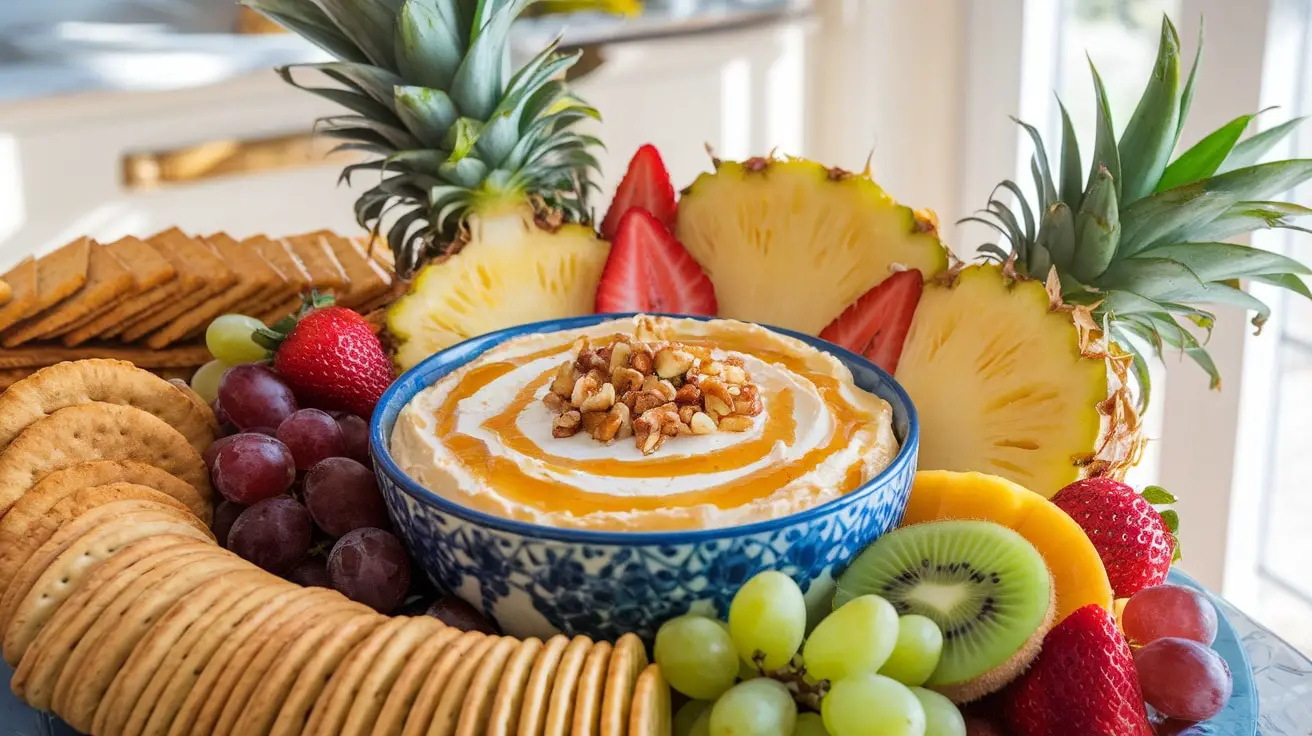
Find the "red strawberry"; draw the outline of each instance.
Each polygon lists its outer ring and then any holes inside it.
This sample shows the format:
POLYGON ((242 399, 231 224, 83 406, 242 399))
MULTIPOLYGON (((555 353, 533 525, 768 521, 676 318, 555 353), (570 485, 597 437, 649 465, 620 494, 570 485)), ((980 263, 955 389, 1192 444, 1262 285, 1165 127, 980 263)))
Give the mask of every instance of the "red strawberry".
POLYGON ((621 219, 617 236, 613 242, 597 291, 595 309, 597 313, 618 312, 662 312, 714 316, 718 309, 714 289, 709 279, 689 253, 651 213, 639 208, 633 208, 621 219))
POLYGON ((923 289, 923 279, 920 271, 912 269, 895 273, 868 291, 842 313, 820 333, 820 337, 869 358, 891 375, 895 373, 911 323, 923 289))
POLYGON ((603 221, 600 232, 606 240, 614 242, 623 216, 631 209, 637 207, 645 210, 651 214, 669 230, 673 232, 677 211, 677 205, 669 174, 657 149, 651 143, 640 147, 632 159, 603 221))
MULTIPOLYGON (((1158 585, 1167 579, 1176 547, 1172 529, 1150 502, 1127 485, 1108 478, 1089 478, 1068 485, 1051 498, 1052 502, 1062 509, 1078 523, 1096 547, 1107 573, 1116 598, 1127 598, 1147 587, 1158 585)), ((1153 489, 1171 500, 1175 500, 1159 489, 1153 489)), ((1168 512, 1171 522, 1176 519, 1174 512, 1168 512)))
POLYGON ((1152 736, 1141 691, 1128 644, 1119 631, 1111 614, 1095 603, 1074 611, 1046 635, 1040 654, 1029 671, 1011 684, 1002 694, 1007 723, 1017 736, 1152 736))
POLYGON ((394 380, 393 365, 370 326, 361 315, 347 308, 332 306, 332 297, 311 293, 299 314, 256 334, 257 341, 275 352, 274 367, 303 404, 330 410, 343 410, 369 419, 380 397, 394 380))

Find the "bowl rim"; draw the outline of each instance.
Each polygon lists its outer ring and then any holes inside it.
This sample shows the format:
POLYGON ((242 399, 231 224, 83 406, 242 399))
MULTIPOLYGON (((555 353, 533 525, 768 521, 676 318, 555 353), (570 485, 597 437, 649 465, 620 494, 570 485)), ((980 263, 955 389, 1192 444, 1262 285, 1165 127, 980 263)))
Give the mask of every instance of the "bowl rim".
POLYGON ((770 532, 832 514, 870 494, 915 461, 918 452, 920 428, 916 409, 904 387, 891 375, 865 357, 815 336, 766 324, 748 322, 830 353, 850 368, 854 364, 877 373, 904 407, 908 429, 892 462, 863 485, 835 499, 792 514, 739 525, 701 529, 641 532, 592 530, 550 526, 505 518, 463 506, 423 486, 399 467, 390 452, 390 436, 384 436, 384 419, 391 413, 393 428, 401 410, 420 392, 450 373, 508 340, 524 335, 589 327, 603 322, 642 315, 702 321, 724 320, 728 318, 655 312, 627 312, 619 313, 600 313, 521 324, 473 337, 435 353, 397 377, 380 398, 369 425, 370 451, 376 470, 411 498, 468 522, 523 537, 567 542, 617 546, 655 546, 701 542, 770 532), (428 376, 452 354, 481 341, 488 346, 434 377, 428 376))

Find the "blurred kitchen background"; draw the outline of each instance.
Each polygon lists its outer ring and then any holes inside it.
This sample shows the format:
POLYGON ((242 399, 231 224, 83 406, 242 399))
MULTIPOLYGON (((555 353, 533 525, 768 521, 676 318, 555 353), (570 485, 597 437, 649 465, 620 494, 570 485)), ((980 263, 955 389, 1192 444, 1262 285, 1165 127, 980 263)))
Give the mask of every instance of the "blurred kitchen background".
MULTIPOLYGON (((739 158, 776 150, 858 170, 869 161, 876 180, 903 202, 939 212, 945 237, 965 257, 985 234, 951 224, 983 204, 999 179, 1028 180, 1029 148, 1008 116, 1019 115, 1054 139, 1059 129, 1054 90, 1067 102, 1085 151, 1092 150, 1093 96, 1085 53, 1096 63, 1107 85, 1114 121, 1127 121, 1152 66, 1162 12, 1177 20, 1187 53, 1193 55, 1201 17, 1207 20, 1206 54, 1183 146, 1242 113, 1278 105, 1258 118, 1260 129, 1312 111, 1312 0, 595 0, 602 10, 541 15, 519 22, 511 44, 521 59, 561 32, 566 47, 585 50, 573 84, 604 115, 606 197, 638 144, 655 142, 680 186, 708 167, 707 144, 722 158, 739 158)), ((290 35, 278 34, 225 0, 0 0, 0 272, 26 254, 48 250, 84 233, 107 240, 177 225, 195 232, 283 233, 327 227, 354 233, 353 192, 335 183, 342 160, 322 158, 327 146, 310 135, 313 119, 333 109, 282 82, 271 67, 323 58, 317 50, 290 35)), ((1203 373, 1171 357, 1157 370, 1151 450, 1134 481, 1162 483, 1181 498, 1185 569, 1312 654, 1312 430, 1312 305, 1283 293, 1262 295, 1277 303, 1276 318, 1255 338, 1241 315, 1225 311, 1210 346, 1227 381, 1223 393, 1208 391, 1203 373)), ((1312 234, 1260 233, 1258 244, 1312 262, 1312 234)), ((1281 155, 1312 157, 1311 128, 1290 140, 1281 155)), ((1294 201, 1312 205, 1312 192, 1297 192, 1294 201)))

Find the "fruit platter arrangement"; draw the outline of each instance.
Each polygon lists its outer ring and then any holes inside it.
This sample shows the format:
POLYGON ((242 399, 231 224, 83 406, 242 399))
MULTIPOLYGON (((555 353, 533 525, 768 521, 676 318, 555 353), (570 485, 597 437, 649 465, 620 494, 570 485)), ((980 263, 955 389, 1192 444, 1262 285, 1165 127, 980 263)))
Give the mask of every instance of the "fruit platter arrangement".
POLYGON ((1242 648, 1208 594, 1172 568, 1182 555, 1172 492, 1122 482, 1143 449, 1150 360, 1177 349, 1221 383, 1204 343, 1216 302, 1249 308, 1258 328, 1270 313, 1238 280, 1266 282, 1311 297, 1297 261, 1226 240, 1262 228, 1292 228, 1309 210, 1276 198, 1312 176, 1312 161, 1262 161, 1292 124, 1246 137, 1247 114, 1188 148, 1180 146, 1198 62, 1184 75, 1178 37, 1167 19, 1149 88, 1117 139, 1099 77, 1095 149, 1083 156, 1064 110, 1061 146, 1050 153, 1033 127, 1032 191, 1003 180, 978 217, 1000 236, 963 262, 941 241, 935 214, 899 204, 868 175, 791 157, 719 161, 677 195, 656 147, 639 148, 601 218, 590 207, 601 141, 574 126, 599 115, 562 80, 576 58, 550 46, 517 70, 507 65, 506 32, 530 0, 244 0, 243 4, 325 49, 334 60, 278 70, 287 81, 346 108, 317 129, 376 158, 346 167, 342 180, 372 179, 356 203, 360 240, 320 232, 287 240, 191 238, 176 230, 104 246, 83 239, 0 280, 0 301, 25 300, 3 344, 71 338, 80 323, 119 334, 108 316, 181 275, 190 257, 257 264, 155 316, 144 307, 124 353, 89 332, 93 352, 25 366, 0 397, 0 639, 15 705, 0 700, 0 713, 100 736, 246 734, 762 736, 1132 736, 1256 732, 1255 694, 1242 648), (179 342, 208 361, 182 380, 135 356, 179 342), (174 268, 149 289, 123 261, 128 256, 174 268))

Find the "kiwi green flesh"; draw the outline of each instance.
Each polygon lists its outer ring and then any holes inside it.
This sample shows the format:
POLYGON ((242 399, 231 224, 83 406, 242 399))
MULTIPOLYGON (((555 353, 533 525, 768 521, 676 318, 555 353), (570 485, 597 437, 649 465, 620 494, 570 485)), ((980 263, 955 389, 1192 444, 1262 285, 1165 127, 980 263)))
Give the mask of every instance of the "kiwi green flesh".
POLYGON ((925 684, 962 703, 1001 688, 1028 666, 1052 621, 1055 597, 1050 575, 1041 555, 1027 540, 1011 529, 987 521, 944 521, 913 525, 887 533, 859 555, 838 580, 835 608, 863 594, 877 594, 889 601, 901 615, 917 613, 936 621, 945 636, 940 663, 925 684))

